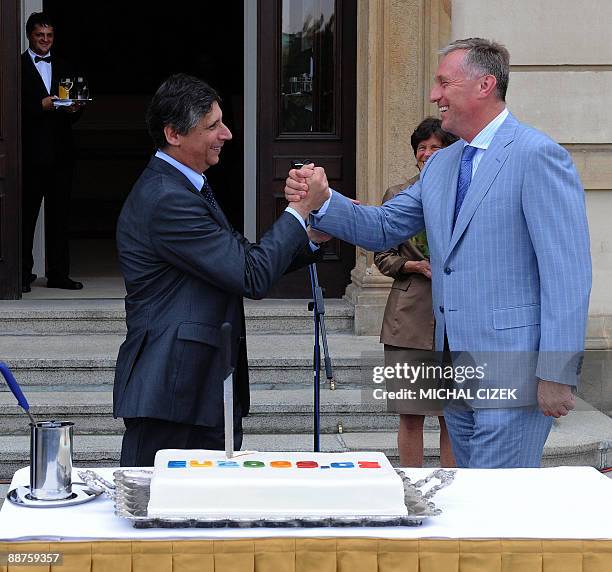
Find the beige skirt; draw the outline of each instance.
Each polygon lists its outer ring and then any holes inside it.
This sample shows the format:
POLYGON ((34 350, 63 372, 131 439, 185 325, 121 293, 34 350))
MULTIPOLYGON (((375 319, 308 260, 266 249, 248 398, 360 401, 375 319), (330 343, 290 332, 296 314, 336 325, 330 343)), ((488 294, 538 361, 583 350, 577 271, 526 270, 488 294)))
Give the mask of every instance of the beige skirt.
POLYGON ((440 375, 440 368, 442 364, 436 358, 435 352, 431 351, 396 347, 384 344, 385 367, 393 367, 398 375, 386 378, 387 400, 387 411, 393 413, 417 415, 442 416, 445 400, 432 395, 439 389, 443 388, 447 385, 440 375))

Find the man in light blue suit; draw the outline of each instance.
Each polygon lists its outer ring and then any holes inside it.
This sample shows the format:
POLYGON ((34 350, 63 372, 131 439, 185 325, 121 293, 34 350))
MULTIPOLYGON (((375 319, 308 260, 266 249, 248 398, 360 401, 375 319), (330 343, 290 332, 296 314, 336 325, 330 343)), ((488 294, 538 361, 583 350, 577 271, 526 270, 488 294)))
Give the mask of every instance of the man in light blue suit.
MULTIPOLYGON (((519 398, 516 402, 474 398, 446 408, 445 414, 458 466, 480 468, 539 466, 553 417, 565 416, 576 405, 573 393, 581 368, 591 283, 589 239, 583 188, 568 152, 544 134, 520 122, 506 109, 505 98, 509 73, 509 55, 505 47, 487 40, 475 38, 457 41, 443 49, 430 100, 438 104, 443 129, 462 137, 458 142, 434 154, 426 164, 419 181, 380 207, 360 206, 332 190, 314 219, 316 228, 371 251, 387 250, 426 228, 430 247, 437 349, 468 354, 477 365, 483 365, 481 356, 488 356, 490 371, 477 387, 518 388, 519 398)), ((311 189, 328 186, 323 169, 311 166, 290 173, 285 193, 289 201, 297 201, 311 189)))

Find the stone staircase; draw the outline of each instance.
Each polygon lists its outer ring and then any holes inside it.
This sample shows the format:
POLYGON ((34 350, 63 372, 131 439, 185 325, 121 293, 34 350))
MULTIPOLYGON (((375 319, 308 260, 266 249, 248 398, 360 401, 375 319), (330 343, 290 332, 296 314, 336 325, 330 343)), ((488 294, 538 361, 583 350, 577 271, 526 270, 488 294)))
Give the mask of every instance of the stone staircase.
MULTIPOLYGON (((75 422, 75 466, 117 466, 123 427, 121 421, 112 418, 112 381, 117 350, 125 335, 123 301, 107 299, 82 300, 40 300, 0 301, 0 360, 8 363, 27 396, 35 416, 41 419, 56 418, 75 422)), ((312 450, 312 316, 303 300, 264 300, 246 302, 252 404, 251 415, 244 421, 245 437, 243 448, 265 450, 312 450)), ((398 416, 386 414, 383 402, 374 402, 364 389, 372 370, 365 364, 375 357, 382 358, 382 348, 375 336, 353 336, 353 308, 342 300, 327 300, 326 321, 330 351, 334 365, 336 390, 323 383, 321 393, 321 449, 325 451, 381 450, 397 465, 396 433, 398 416)), ((581 408, 555 424, 545 450, 543 465, 577 464, 601 466, 612 461, 606 454, 612 438, 612 420, 583 403, 581 408)), ((5 385, 0 382, 0 482, 8 480, 16 469, 29 464, 28 422, 5 385)), ((436 465, 438 454, 438 420, 427 419, 425 435, 425 461, 428 466, 436 465)))

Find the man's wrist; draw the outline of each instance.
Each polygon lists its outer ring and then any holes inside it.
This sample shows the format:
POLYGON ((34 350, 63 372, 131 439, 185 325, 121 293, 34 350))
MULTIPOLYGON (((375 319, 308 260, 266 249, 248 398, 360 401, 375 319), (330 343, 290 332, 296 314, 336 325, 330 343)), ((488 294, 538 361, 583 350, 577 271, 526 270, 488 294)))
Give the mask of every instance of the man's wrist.
POLYGON ((290 204, 290 208, 294 210, 303 219, 306 225, 310 214, 310 209, 306 207, 304 207, 300 202, 296 203, 290 204))
POLYGON ((306 232, 307 224, 307 220, 303 217, 302 213, 297 210, 294 203, 290 203, 289 206, 286 207, 285 211, 289 213, 297 219, 300 223, 306 232))

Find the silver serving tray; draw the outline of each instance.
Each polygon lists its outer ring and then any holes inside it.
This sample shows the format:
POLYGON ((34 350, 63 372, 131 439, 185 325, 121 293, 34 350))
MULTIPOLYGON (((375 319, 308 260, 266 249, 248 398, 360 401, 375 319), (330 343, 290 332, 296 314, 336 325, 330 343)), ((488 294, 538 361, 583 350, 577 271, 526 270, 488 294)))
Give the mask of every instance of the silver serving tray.
POLYGON ((102 490, 92 490, 84 483, 76 482, 72 484, 72 493, 67 499, 53 500, 38 500, 31 497, 29 485, 17 487, 9 492, 6 498, 12 503, 16 505, 31 508, 54 508, 72 506, 84 503, 93 500, 103 492, 102 490))
POLYGON ((396 469, 404 484, 405 502, 409 514, 394 516, 345 516, 323 517, 318 516, 257 518, 153 518, 148 516, 147 511, 150 493, 150 482, 154 471, 137 469, 122 469, 114 472, 114 485, 103 479, 93 471, 79 472, 79 476, 88 484, 89 488, 101 490, 115 502, 115 514, 132 522, 134 528, 288 528, 355 527, 419 526, 426 518, 441 514, 441 510, 430 500, 438 491, 452 483, 456 472, 441 469, 435 470, 425 478, 413 483, 402 470, 396 469), (435 478, 441 482, 424 493, 418 488, 435 478))

